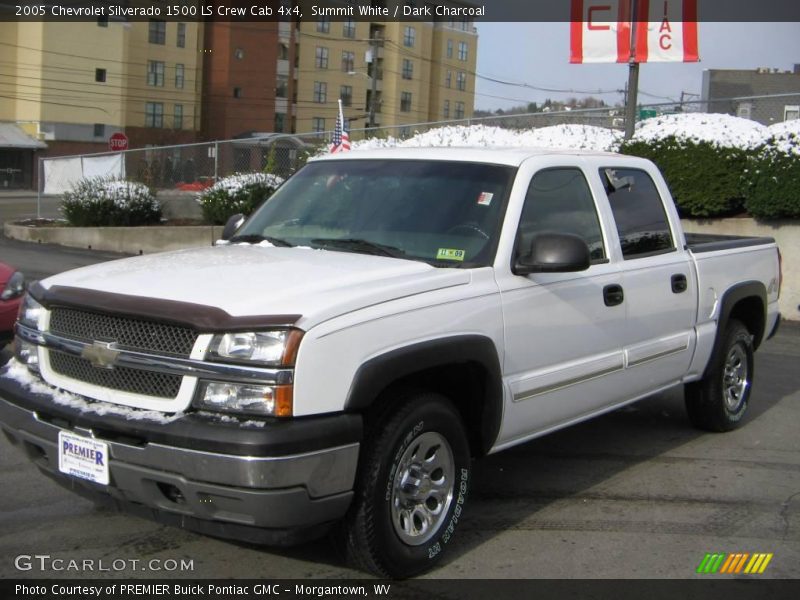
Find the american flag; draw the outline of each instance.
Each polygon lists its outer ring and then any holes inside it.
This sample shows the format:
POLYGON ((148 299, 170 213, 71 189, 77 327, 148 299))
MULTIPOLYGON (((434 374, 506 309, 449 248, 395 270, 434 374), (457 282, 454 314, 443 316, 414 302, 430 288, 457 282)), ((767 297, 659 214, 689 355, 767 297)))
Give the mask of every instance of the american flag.
POLYGON ((344 130, 344 120, 341 100, 339 100, 339 112, 336 120, 330 152, 333 153, 349 151, 351 147, 348 132, 344 130))

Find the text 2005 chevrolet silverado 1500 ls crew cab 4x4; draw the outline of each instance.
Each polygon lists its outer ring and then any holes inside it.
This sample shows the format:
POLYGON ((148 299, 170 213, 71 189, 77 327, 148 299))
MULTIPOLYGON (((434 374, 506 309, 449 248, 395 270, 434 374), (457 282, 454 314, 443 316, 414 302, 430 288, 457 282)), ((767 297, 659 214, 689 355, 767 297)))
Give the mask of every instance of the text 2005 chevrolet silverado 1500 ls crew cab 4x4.
POLYGON ((718 237, 695 239, 684 234, 664 179, 650 161, 613 154, 452 148, 382 150, 331 155, 308 163, 251 216, 224 245, 121 260, 63 273, 31 286, 16 326, 16 357, 0 376, 0 421, 6 434, 45 473, 77 492, 165 522, 224 537, 267 543, 304 539, 334 527, 352 563, 379 574, 405 577, 431 567, 450 543, 468 495, 471 457, 504 449, 674 386, 685 385, 688 416, 695 426, 718 432, 736 427, 747 410, 753 378, 753 352, 778 325, 779 254, 772 239, 718 237))

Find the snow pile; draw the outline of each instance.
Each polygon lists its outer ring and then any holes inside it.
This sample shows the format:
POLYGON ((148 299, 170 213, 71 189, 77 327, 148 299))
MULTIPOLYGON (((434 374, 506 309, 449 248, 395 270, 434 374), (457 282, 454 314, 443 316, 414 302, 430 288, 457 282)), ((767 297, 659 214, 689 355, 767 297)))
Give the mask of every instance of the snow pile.
POLYGON ((754 121, 724 114, 685 113, 658 116, 646 120, 639 125, 633 137, 633 141, 658 141, 672 136, 678 139, 697 143, 706 142, 720 148, 752 149, 760 146, 769 135, 768 128, 754 121))
POLYGON ((771 125, 768 129, 769 145, 782 153, 800 156, 800 118, 771 125))
POLYGON ((401 140, 391 137, 384 139, 375 139, 353 142, 353 148, 361 150, 368 149, 400 147, 542 147, 572 150, 578 149, 600 151, 614 150, 621 138, 621 132, 591 125, 563 124, 559 125, 523 130, 515 130, 483 125, 463 126, 449 126, 433 129, 406 140, 401 140))

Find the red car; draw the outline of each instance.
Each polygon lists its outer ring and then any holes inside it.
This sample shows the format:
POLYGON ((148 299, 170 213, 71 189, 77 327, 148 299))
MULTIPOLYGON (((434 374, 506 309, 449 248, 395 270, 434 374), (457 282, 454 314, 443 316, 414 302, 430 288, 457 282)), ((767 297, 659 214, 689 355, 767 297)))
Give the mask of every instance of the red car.
POLYGON ((25 290, 25 280, 23 274, 8 265, 0 262, 0 348, 13 337, 13 328, 20 302, 25 290))

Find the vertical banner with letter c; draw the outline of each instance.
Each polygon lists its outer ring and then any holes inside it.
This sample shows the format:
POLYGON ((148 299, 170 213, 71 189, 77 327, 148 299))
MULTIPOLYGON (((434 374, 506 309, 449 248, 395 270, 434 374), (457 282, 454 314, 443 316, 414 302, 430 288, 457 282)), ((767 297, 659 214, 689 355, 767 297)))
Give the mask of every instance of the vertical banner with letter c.
POLYGON ((698 62, 697 0, 572 0, 570 58, 570 63, 627 63, 632 58, 636 62, 698 62), (631 57, 631 39, 633 2, 636 2, 636 28, 634 44, 635 55, 631 57))

